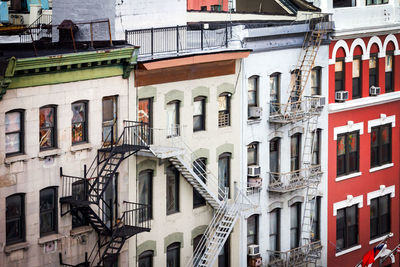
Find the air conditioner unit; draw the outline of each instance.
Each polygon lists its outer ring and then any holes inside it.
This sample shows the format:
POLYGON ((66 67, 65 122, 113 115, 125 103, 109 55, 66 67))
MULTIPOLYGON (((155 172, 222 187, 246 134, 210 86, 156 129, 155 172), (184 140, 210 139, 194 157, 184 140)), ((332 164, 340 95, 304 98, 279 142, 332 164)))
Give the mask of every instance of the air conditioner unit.
POLYGON ((253 107, 249 107, 248 113, 249 111, 248 117, 251 118, 259 118, 261 117, 262 109, 263 108, 259 107, 251 106, 253 107))
POLYGON ((260 254, 260 250, 259 245, 249 245, 248 248, 248 256, 258 256, 260 254))
POLYGON ((346 91, 339 91, 335 92, 335 100, 338 101, 346 101, 348 98, 348 92, 346 91))
POLYGON ((381 89, 380 87, 371 86, 369 92, 370 92, 370 96, 376 96, 380 95, 381 89))
POLYGON ((257 188, 262 186, 262 178, 258 177, 254 178, 248 178, 248 187, 253 188, 257 188))
POLYGON ((326 102, 326 98, 322 96, 316 96, 314 95, 311 100, 311 104, 312 108, 322 108, 324 107, 326 102))
POLYGON ((248 166, 248 176, 251 177, 258 177, 260 174, 260 166, 256 165, 252 165, 248 166))

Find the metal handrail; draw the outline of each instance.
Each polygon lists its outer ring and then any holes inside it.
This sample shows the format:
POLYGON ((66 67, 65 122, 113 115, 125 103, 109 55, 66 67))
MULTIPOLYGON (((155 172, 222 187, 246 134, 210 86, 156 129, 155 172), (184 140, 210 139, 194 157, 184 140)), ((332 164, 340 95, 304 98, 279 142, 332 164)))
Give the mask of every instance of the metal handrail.
POLYGON ((319 181, 321 174, 322 176, 321 165, 312 165, 307 168, 305 168, 289 172, 267 172, 270 180, 269 181, 268 190, 272 191, 283 192, 290 191, 303 188, 307 186, 311 182, 315 182, 319 181))

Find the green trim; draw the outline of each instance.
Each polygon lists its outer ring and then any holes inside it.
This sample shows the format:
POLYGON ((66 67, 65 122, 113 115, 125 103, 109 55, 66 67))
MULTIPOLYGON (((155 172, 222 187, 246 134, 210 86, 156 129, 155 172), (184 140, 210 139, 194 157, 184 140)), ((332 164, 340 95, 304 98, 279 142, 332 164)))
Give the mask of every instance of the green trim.
POLYGON ((195 228, 191 231, 191 245, 193 245, 193 241, 195 237, 196 238, 199 235, 204 234, 205 230, 206 232, 207 226, 208 225, 202 225, 200 226, 199 226, 195 228))
POLYGON ((145 170, 152 170, 153 172, 153 176, 156 176, 157 174, 157 162, 153 160, 147 159, 137 164, 137 175, 139 175, 139 173, 145 170))
POLYGON ((103 78, 117 76, 121 76, 123 73, 123 67, 117 65, 115 66, 101 67, 60 72, 52 73, 47 73, 39 75, 30 75, 15 77, 12 80, 12 82, 8 89, 11 89, 38 86, 44 85, 65 83, 79 81, 103 78))
POLYGON ((234 84, 230 83, 224 83, 220 85, 217 88, 217 100, 219 95, 225 92, 230 93, 233 95, 234 93, 235 95, 235 88, 234 84))
POLYGON ((156 102, 157 100, 157 88, 152 86, 146 86, 138 89, 138 97, 139 99, 148 98, 153 98, 153 102, 156 102))
POLYGON ((179 100, 181 102, 180 106, 183 106, 184 104, 184 92, 182 91, 177 90, 173 90, 165 94, 165 105, 166 105, 170 102, 174 100, 179 100))
POLYGON ((209 150, 205 148, 202 148, 198 149, 193 152, 194 156, 196 156, 198 158, 205 158, 209 159, 209 150))
POLYGON ((0 76, 0 101, 2 98, 12 81, 12 79, 10 79, 14 76, 16 65, 16 59, 15 57, 11 57, 8 61, 8 64, 4 74, 4 76, 0 76))
POLYGON ((137 252, 137 258, 144 252, 149 250, 153 251, 154 254, 152 255, 157 256, 157 254, 156 241, 152 240, 148 240, 137 246, 136 254, 137 252))
POLYGON ((195 100, 193 99, 199 96, 204 96, 206 97, 206 101, 208 104, 209 100, 209 93, 210 89, 208 87, 200 86, 193 89, 192 90, 192 102, 195 100))
POLYGON ((180 242, 181 246, 182 249, 184 245, 183 238, 183 232, 176 232, 174 233, 173 233, 164 238, 164 253, 168 252, 167 251, 167 247, 171 244, 176 242, 180 242))
POLYGON ((219 157, 220 155, 227 152, 230 153, 231 153, 231 157, 233 160, 234 156, 234 145, 232 144, 227 143, 222 145, 221 145, 216 148, 216 159, 218 163, 219 157))

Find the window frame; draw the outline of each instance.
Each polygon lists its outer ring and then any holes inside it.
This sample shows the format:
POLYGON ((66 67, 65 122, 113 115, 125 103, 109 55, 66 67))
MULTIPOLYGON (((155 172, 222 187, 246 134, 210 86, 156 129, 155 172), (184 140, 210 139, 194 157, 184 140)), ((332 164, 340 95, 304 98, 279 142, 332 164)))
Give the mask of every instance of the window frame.
POLYGON ((313 219, 312 229, 313 235, 311 238, 312 241, 315 241, 320 240, 321 232, 321 201, 322 197, 320 196, 315 196, 317 197, 312 200, 315 202, 316 200, 316 203, 314 203, 314 210, 313 219))
POLYGON ((337 2, 335 7, 335 0, 333 2, 333 8, 344 8, 349 7, 355 7, 355 5, 353 6, 352 1, 353 0, 348 0, 346 1, 348 2, 341 5, 337 6, 337 2))
MULTIPOLYGON (((180 242, 176 242, 167 246, 167 254, 166 258, 167 262, 166 261, 166 266, 170 266, 168 264, 168 259, 170 255, 171 257, 171 253, 176 252, 177 252, 177 266, 172 266, 175 267, 180 267, 180 263, 181 251, 180 253, 181 244, 180 242)), ((172 256, 175 256, 173 253, 172 256)))
POLYGON ((25 115, 24 117, 25 110, 23 109, 16 109, 8 111, 4 114, 6 118, 7 114, 14 113, 19 113, 20 119, 19 131, 16 131, 6 132, 6 125, 5 128, 5 143, 6 141, 7 135, 16 134, 16 133, 19 134, 19 150, 15 152, 6 153, 6 157, 10 157, 12 156, 24 154, 25 144, 24 140, 25 138, 25 115))
POLYGON ((391 198, 390 194, 387 194, 382 196, 371 199, 370 210, 370 238, 371 240, 379 237, 384 236, 390 233, 391 227, 391 198), (381 214, 381 200, 383 200, 386 198, 387 200, 387 214, 381 214), (373 206, 376 202, 377 206, 376 211, 377 209, 377 216, 372 217, 372 212, 373 206), (377 232, 374 236, 373 231, 373 220, 376 220, 377 232), (382 228, 386 220, 386 226, 389 228, 385 232, 382 228), (387 218, 385 219, 381 217, 387 216, 387 218))
POLYGON ((250 166, 254 165, 258 165, 259 160, 258 157, 258 142, 251 142, 247 147, 247 165, 250 166), (252 161, 249 161, 250 157, 249 158, 249 154, 254 154, 252 155, 253 159, 252 161))
POLYGON ((280 100, 281 86, 281 73, 277 72, 276 72, 270 75, 270 113, 275 113, 279 111, 280 100), (274 91, 276 91, 275 93, 271 93, 274 91))
POLYGON ((259 240, 259 215, 257 214, 253 214, 247 218, 247 246, 255 244, 254 245, 258 244, 259 240), (249 228, 250 230, 250 223, 254 223, 254 233, 250 233, 249 228), (252 241, 250 244, 249 239, 252 239, 253 243, 252 241))
POLYGON ((292 89, 290 93, 290 100, 292 104, 292 109, 300 109, 301 107, 302 106, 298 103, 300 98, 301 92, 302 74, 301 70, 299 69, 294 69, 291 73, 291 80, 290 84, 292 88, 290 89, 292 89), (300 77, 300 79, 299 79, 296 77, 300 77))
POLYGON ((394 51, 392 50, 388 51, 386 51, 385 62, 385 93, 394 92, 395 83, 394 82, 395 64, 395 60, 394 51), (391 71, 386 71, 387 59, 387 58, 389 55, 392 59, 391 63, 392 61, 391 71), (387 74, 389 74, 390 72, 390 89, 388 86, 388 78, 387 74))
POLYGON ((9 196, 5 198, 6 204, 5 214, 6 228, 5 227, 6 235, 6 245, 10 245, 22 242, 25 242, 26 238, 26 227, 25 208, 26 210, 25 203, 25 193, 18 193, 9 196), (20 215, 18 216, 7 216, 7 209, 8 203, 13 197, 18 197, 20 202, 20 215), (15 222, 19 223, 19 229, 20 235, 16 237, 11 238, 7 236, 7 224, 12 223, 13 223, 15 222))
POLYGON ((370 56, 369 62, 369 66, 370 66, 372 58, 375 58, 375 68, 368 68, 369 70, 369 88, 372 86, 379 86, 379 58, 377 53, 371 53, 370 56), (374 77, 375 81, 375 84, 371 84, 371 77, 374 77))
MULTIPOLYGON (((277 222, 276 225, 276 233, 272 233, 271 235, 271 228, 270 226, 269 233, 269 240, 273 240, 271 238, 271 236, 276 236, 275 243, 276 251, 280 251, 280 245, 281 229, 281 208, 275 208, 274 210, 270 211, 270 217, 271 215, 271 214, 276 213, 277 222)), ((271 248, 270 246, 270 250, 272 250, 271 248)))
MULTIPOLYGON (((167 138, 178 136, 180 136, 180 127, 179 129, 180 123, 180 103, 182 103, 178 100, 173 100, 169 102, 168 101, 167 106, 169 105, 172 106, 173 104, 175 111, 175 116, 174 120, 175 124, 174 123, 174 128, 171 128, 169 127, 173 125, 168 125, 168 120, 167 123, 167 127, 168 133, 167 138)), ((168 107, 166 110, 168 116, 168 107)))
POLYGON ((352 99, 362 98, 362 71, 363 70, 362 65, 362 60, 361 56, 356 56, 353 58, 352 73, 352 99), (359 72, 358 70, 359 75, 358 77, 354 77, 354 63, 355 61, 359 62, 359 72), (354 92, 357 92, 354 90, 356 86, 355 87, 355 82, 357 82, 358 88, 358 94, 354 92))
POLYGON ((219 128, 231 126, 231 106, 230 108, 231 102, 231 94, 229 93, 223 93, 218 96, 218 100, 219 102, 219 98, 223 97, 225 98, 224 102, 225 100, 226 109, 218 109, 218 126, 219 128))
POLYGON ((41 189, 39 193, 40 215, 40 235, 41 237, 46 236, 52 234, 58 233, 58 187, 54 186, 50 187, 48 187, 41 189), (48 208, 44 210, 42 208, 42 193, 46 192, 47 191, 52 192, 53 204, 54 205, 52 208, 48 208), (45 215, 53 217, 51 218, 53 222, 52 227, 49 231, 43 231, 42 228, 42 224, 43 222, 41 217, 45 215))
POLYGON ((317 66, 313 68, 311 74, 311 95, 321 95, 322 77, 321 72, 322 74, 322 67, 318 66, 317 66), (317 73, 315 75, 316 79, 316 84, 314 83, 315 81, 312 79, 313 75, 312 77, 313 72, 317 73))
POLYGON ((297 155, 293 155, 292 152, 293 152, 291 148, 290 153, 290 158, 291 166, 290 164, 291 170, 292 172, 300 170, 301 166, 301 144, 302 134, 300 133, 296 133, 291 136, 291 141, 290 145, 292 148, 292 143, 294 139, 297 139, 297 145, 296 147, 297 155), (295 162, 294 164, 295 166, 292 165, 292 160, 296 161, 295 162))
POLYGON ((314 135, 313 138, 317 138, 313 140, 314 142, 314 149, 312 153, 312 165, 317 166, 321 164, 321 136, 322 130, 317 128, 313 134, 314 135), (314 160, 315 159, 317 160, 314 160))
POLYGON ((340 252, 341 250, 350 248, 358 245, 360 241, 359 236, 359 211, 358 204, 356 204, 351 206, 340 209, 337 210, 336 221, 336 240, 337 252, 340 252), (354 226, 352 225, 347 225, 348 217, 349 210, 353 208, 355 208, 355 222, 354 226), (339 230, 342 230, 343 238, 343 247, 338 247, 338 234, 339 230), (343 219, 342 225, 343 223, 343 229, 341 229, 337 226, 340 225, 338 221, 338 216, 341 211, 343 211, 343 219), (349 244, 349 238, 350 234, 353 234, 357 242, 353 244, 349 244), (351 229, 350 231, 351 227, 355 227, 356 231, 352 230, 351 229))
POLYGON ((153 204, 153 185, 154 171, 150 169, 140 171, 138 175, 138 192, 140 203, 148 205, 148 209, 147 214, 144 214, 144 216, 140 216, 139 221, 144 221, 153 219, 153 210, 152 212, 153 204), (144 201, 148 203, 142 203, 141 198, 142 192, 140 191, 141 187, 140 185, 142 180, 147 178, 149 179, 148 184, 149 182, 149 191, 147 194, 147 199, 148 200, 144 201))
POLYGON ((57 118, 57 105, 46 105, 39 108, 39 143, 40 151, 50 150, 55 149, 58 147, 58 142, 57 123, 58 125, 57 118), (51 108, 53 109, 54 117, 53 126, 49 127, 40 127, 40 118, 41 110, 47 108, 51 108), (48 147, 43 147, 40 143, 40 131, 44 130, 47 129, 51 129, 51 138, 52 146, 48 147))
POLYGON ((345 70, 346 68, 345 63, 345 59, 343 58, 336 58, 335 65, 335 92, 341 91, 345 91, 345 70), (341 62, 342 66, 342 70, 340 71, 336 71, 336 64, 338 63, 341 62), (340 84, 340 88, 339 86, 340 84))
POLYGON ((249 96, 250 92, 253 96, 255 103, 251 103, 250 105, 249 100, 250 99, 248 96, 248 103, 247 101, 248 107, 258 107, 259 103, 258 99, 259 89, 259 76, 255 75, 254 75, 248 78, 248 85, 247 92, 249 96), (254 86, 251 91, 250 88, 250 81, 253 80, 254 80, 253 84, 254 86))
POLYGON ((167 166, 166 177, 167 175, 166 184, 166 214, 169 215, 177 213, 180 211, 179 208, 179 193, 180 195, 179 189, 180 172, 172 165, 168 167, 167 166), (174 180, 174 188, 170 188, 173 190, 172 193, 169 189, 170 184, 169 184, 172 180, 171 178, 175 179, 174 180), (169 201, 170 195, 171 192, 176 205, 172 205, 169 201))
POLYGON ((300 202, 294 202, 290 207, 291 212, 290 213, 290 240, 290 245, 291 249, 293 249, 299 247, 300 243, 300 237, 301 231, 300 233, 301 227, 301 209, 302 203, 300 202), (293 210, 297 211, 296 212, 296 224, 292 226, 292 222, 293 210), (295 239, 296 240, 292 241, 292 231, 296 232, 295 233, 295 239))
POLYGON ((72 141, 72 145, 76 145, 89 142, 88 135, 88 102, 90 101, 85 100, 82 100, 74 102, 71 105, 71 110, 73 106, 77 104, 83 104, 85 113, 84 120, 83 122, 76 122, 74 123, 71 118, 71 134, 73 135, 74 124, 77 124, 82 123, 83 125, 83 134, 82 141, 76 141, 74 142, 72 137, 71 136, 72 141))
POLYGON ((370 150, 371 155, 371 159, 370 164, 371 168, 381 166, 390 163, 392 163, 392 125, 390 122, 389 124, 385 124, 377 126, 371 128, 371 152, 370 150), (385 161, 382 159, 383 155, 384 145, 386 144, 382 144, 382 138, 381 140, 382 134, 381 136, 383 128, 387 128, 389 133, 388 155, 388 160, 385 161), (377 149, 377 161, 373 163, 372 153, 372 149, 376 147, 377 149), (373 145, 373 134, 377 129, 377 134, 376 138, 378 138, 378 145, 376 146, 373 145))
MULTIPOLYGON (((152 250, 147 250, 143 252, 139 255, 138 264, 139 267, 142 266, 141 260, 145 260, 150 259, 150 266, 147 267, 153 267, 153 265, 154 251, 152 250)), ((147 264, 147 263, 148 262, 144 263, 147 264)))
POLYGON ((118 122, 118 95, 114 95, 112 96, 106 96, 102 98, 102 141, 106 143, 110 143, 112 141, 105 140, 109 135, 111 133, 107 133, 107 136, 104 136, 104 129, 110 126, 113 131, 113 135, 112 137, 115 143, 117 141, 118 133, 117 120, 118 122), (113 108, 113 119, 111 120, 105 120, 104 115, 104 101, 110 99, 114 102, 112 102, 113 108))
MULTIPOLYGON (((148 126, 151 130, 153 127, 153 104, 154 98, 152 97, 148 97, 150 98, 142 98, 138 100, 138 121, 141 122, 147 123, 148 126), (148 105, 148 109, 147 114, 148 118, 143 117, 145 113, 146 112, 142 109, 140 108, 142 107, 141 102, 143 102, 146 101, 148 102, 147 107, 148 105)), ((150 131, 150 139, 148 143, 151 144, 153 144, 153 131, 150 131)))
MULTIPOLYGON (((232 157, 231 153, 227 152, 226 152, 219 155, 218 160, 218 182, 219 188, 221 184, 219 173, 220 175, 220 162, 223 162, 221 161, 226 160, 226 174, 227 172, 226 178, 227 178, 224 184, 224 187, 227 187, 228 194, 228 198, 230 198, 230 192, 231 174, 231 157, 232 157)), ((220 196, 219 197, 220 199, 220 196)))
POLYGON ((359 172, 360 164, 360 132, 358 129, 357 131, 347 132, 348 133, 338 134, 337 137, 337 146, 336 144, 337 150, 337 158, 336 156, 337 161, 336 165, 337 165, 336 171, 337 173, 337 177, 350 174, 353 173, 359 172), (355 170, 351 170, 349 169, 350 153, 355 153, 353 152, 349 152, 349 149, 347 149, 348 145, 348 136, 353 134, 357 134, 357 147, 355 152, 356 152, 356 166, 355 170), (344 168, 343 172, 339 172, 339 164, 338 166, 339 158, 338 152, 339 148, 339 141, 342 136, 346 137, 345 138, 344 144, 345 148, 344 161, 344 168))
POLYGON ((381 3, 378 3, 379 0, 366 0, 365 3, 366 7, 367 6, 379 5, 388 4, 388 0, 381 0, 381 3), (372 1, 369 3, 367 2, 372 1))
POLYGON ((199 96, 195 98, 194 99, 193 106, 195 106, 195 102, 200 102, 201 108, 201 113, 202 114, 198 115, 193 114, 193 132, 204 131, 206 130, 206 97, 204 96, 199 96), (195 127, 195 120, 197 120, 198 118, 200 122, 199 126, 195 127))
MULTIPOLYGON (((205 184, 206 182, 207 172, 206 168, 207 162, 207 158, 203 157, 200 157, 193 162, 193 172, 196 174, 200 174, 199 177, 205 184), (194 167, 197 166, 198 166, 203 169, 199 171, 204 171, 203 173, 199 172, 198 168, 194 167), (199 165, 199 161, 200 162, 202 166, 199 165)), ((199 194, 195 188, 193 188, 193 209, 207 205, 206 204, 206 199, 202 197, 200 193, 199 194)))

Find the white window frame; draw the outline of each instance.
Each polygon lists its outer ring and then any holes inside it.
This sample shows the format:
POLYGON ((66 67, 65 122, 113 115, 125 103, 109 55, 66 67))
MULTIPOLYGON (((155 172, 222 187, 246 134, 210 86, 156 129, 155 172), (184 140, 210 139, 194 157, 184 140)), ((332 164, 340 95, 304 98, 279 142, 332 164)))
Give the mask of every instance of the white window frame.
POLYGON ((394 115, 387 117, 387 115, 385 114, 380 114, 380 118, 368 121, 368 133, 371 133, 371 129, 374 127, 383 125, 391 123, 393 129, 395 126, 395 124, 396 116, 394 115))
POLYGON ((357 204, 357 205, 359 209, 363 207, 363 195, 360 195, 356 197, 354 197, 351 195, 347 195, 347 199, 342 201, 337 202, 333 204, 333 216, 336 216, 337 214, 337 210, 352 206, 357 204))
POLYGON ((349 121, 348 120, 347 125, 336 127, 334 129, 334 140, 337 140, 337 136, 341 134, 347 133, 355 131, 359 131, 359 136, 363 135, 364 131, 363 132, 364 126, 364 122, 354 123, 353 121, 349 121))
POLYGON ((380 185, 380 189, 378 190, 367 193, 367 205, 370 206, 371 202, 372 199, 384 196, 388 194, 390 194, 390 197, 393 198, 395 197, 395 185, 394 185, 387 187, 384 185, 380 185))

